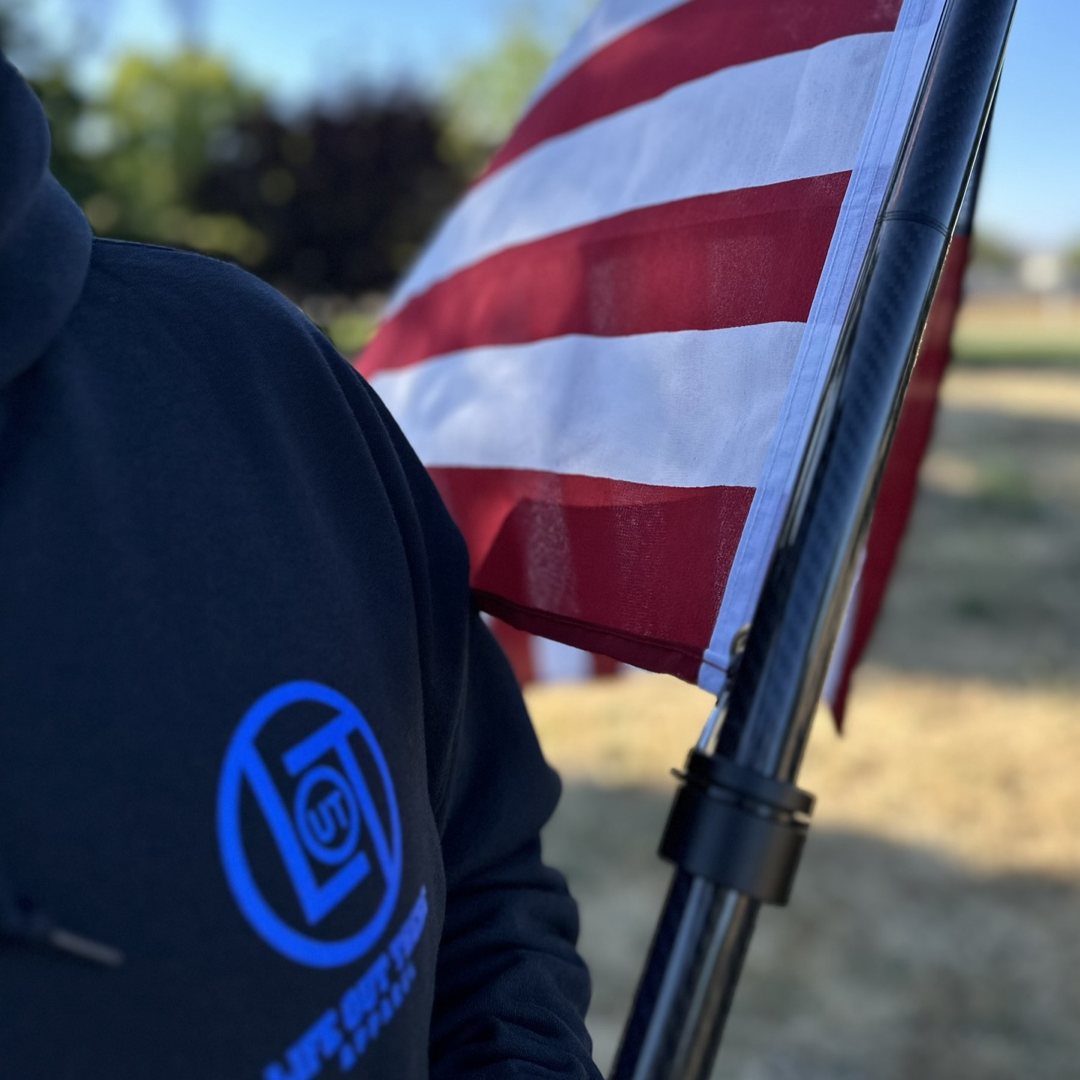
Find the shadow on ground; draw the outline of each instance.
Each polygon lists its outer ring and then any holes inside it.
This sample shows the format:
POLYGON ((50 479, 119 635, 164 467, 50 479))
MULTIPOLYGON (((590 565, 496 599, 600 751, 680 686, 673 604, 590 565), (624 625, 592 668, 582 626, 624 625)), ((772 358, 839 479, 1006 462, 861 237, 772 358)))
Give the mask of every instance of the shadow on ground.
MULTIPOLYGON (((715 1075, 748 1080, 1060 1080, 1080 1075, 1080 792, 1075 780, 1080 747, 1080 370, 1060 371, 955 370, 948 379, 934 445, 923 471, 915 516, 866 666, 857 675, 843 740, 818 721, 801 781, 820 798, 791 907, 762 913, 715 1075)), ((529 703, 546 753, 567 780, 564 799, 544 838, 547 858, 566 873, 582 909, 581 949, 594 974, 595 996, 589 1020, 601 1068, 609 1067, 667 886, 670 870, 654 855, 674 786, 664 772, 681 762, 709 708, 708 695, 668 679, 641 676, 599 685, 530 688, 529 703)))
MULTIPOLYGON (((763 913, 715 1075, 748 1080, 963 1080, 1062 1079, 1075 1074, 1080 1057, 1080 892, 1076 882, 1037 873, 978 873, 932 852, 850 830, 825 827, 813 831, 792 904, 787 910, 763 913)), ((669 795, 641 788, 609 788, 576 783, 568 785, 559 811, 545 834, 545 856, 567 875, 582 910, 581 950, 594 974, 594 1000, 589 1019, 601 1068, 609 1066, 668 880, 668 870, 653 854, 669 803, 669 795)))
MULTIPOLYGON (((1002 400, 994 410, 992 400, 945 408, 939 418, 932 452, 925 465, 915 514, 871 653, 874 662, 894 670, 964 677, 980 677, 1016 685, 1080 685, 1080 406, 1075 419, 1067 419, 1072 399, 1052 396, 1059 382, 1080 392, 1079 372, 1056 379, 1040 406, 1053 415, 1038 415, 1038 404, 1008 398, 1011 383, 1000 378, 1002 400)), ((994 389, 993 371, 979 380, 967 373, 972 393, 994 389)), ((1037 375, 1028 374, 1026 382, 1038 385, 1037 375)))

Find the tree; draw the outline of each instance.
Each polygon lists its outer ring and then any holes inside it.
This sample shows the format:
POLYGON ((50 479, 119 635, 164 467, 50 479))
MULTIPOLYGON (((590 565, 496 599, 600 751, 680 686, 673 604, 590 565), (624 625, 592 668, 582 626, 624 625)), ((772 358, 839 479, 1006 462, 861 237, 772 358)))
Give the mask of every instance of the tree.
POLYGON ((523 111, 532 92, 551 63, 556 51, 551 40, 540 27, 539 16, 522 8, 508 23, 502 36, 490 52, 464 64, 453 74, 447 87, 445 106, 447 117, 444 151, 450 159, 459 163, 471 173, 477 173, 506 138, 523 111))
POLYGON ((287 122, 264 107, 243 117, 221 138, 222 151, 207 170, 196 191, 196 204, 203 213, 232 216, 245 222, 265 240, 265 249, 255 266, 257 272, 294 297, 315 293, 356 294, 388 289, 465 186, 463 174, 439 155, 440 121, 434 106, 415 95, 358 96, 332 112, 316 110, 287 122))
POLYGON ((224 60, 189 48, 165 59, 130 54, 120 61, 101 100, 95 103, 82 120, 81 134, 84 154, 92 162, 99 187, 82 201, 93 226, 115 236, 178 245, 230 256, 248 264, 257 264, 266 244, 256 230, 235 215, 198 213, 194 197, 204 175, 223 152, 223 142, 242 116, 262 106, 263 95, 238 79, 224 60))
MULTIPOLYGON (((173 244, 224 255, 250 264, 258 260, 263 240, 240 219, 195 213, 191 196, 215 151, 218 135, 242 113, 261 104, 263 95, 237 78, 225 60, 188 47, 165 59, 135 54, 123 58, 112 71, 105 91, 90 96, 80 91, 72 75, 77 55, 50 45, 32 18, 33 6, 16 0, 0 0, 0 42, 29 80, 43 104, 52 134, 51 171, 80 205, 97 231, 122 238, 173 244)), ((99 20, 85 5, 71 5, 79 30, 79 58, 86 59, 86 44, 99 20)), ((189 0, 172 0, 161 7, 172 8, 189 32, 198 15, 189 0)))

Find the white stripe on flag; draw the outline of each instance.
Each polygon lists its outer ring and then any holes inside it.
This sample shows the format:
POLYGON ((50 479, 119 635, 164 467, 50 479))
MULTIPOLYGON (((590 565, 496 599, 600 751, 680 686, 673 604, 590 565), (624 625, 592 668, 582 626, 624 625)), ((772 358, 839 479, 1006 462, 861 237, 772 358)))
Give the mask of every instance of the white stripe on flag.
POLYGON ((566 336, 523 345, 476 348, 374 375, 371 381, 425 465, 530 469, 676 487, 754 486, 758 483, 804 329, 801 323, 782 322, 715 330, 647 334, 617 338, 566 336), (710 408, 687 408, 687 402, 710 402, 710 408))
POLYGON ((892 34, 881 33, 845 37, 817 47, 725 69, 677 87, 666 94, 540 144, 475 187, 448 220, 390 302, 390 314, 436 282, 503 249, 635 209, 681 199, 849 170, 854 164, 892 34))

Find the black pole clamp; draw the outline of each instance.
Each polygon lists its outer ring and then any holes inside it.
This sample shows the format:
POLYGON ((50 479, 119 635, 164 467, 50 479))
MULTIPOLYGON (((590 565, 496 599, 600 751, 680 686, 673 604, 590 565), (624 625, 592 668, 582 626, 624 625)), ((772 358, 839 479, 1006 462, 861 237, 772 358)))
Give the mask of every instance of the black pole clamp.
POLYGON ((787 904, 807 833, 815 797, 791 784, 771 779, 722 757, 692 751, 684 773, 674 773, 682 780, 660 844, 660 855, 691 873, 766 903, 781 905, 787 904))

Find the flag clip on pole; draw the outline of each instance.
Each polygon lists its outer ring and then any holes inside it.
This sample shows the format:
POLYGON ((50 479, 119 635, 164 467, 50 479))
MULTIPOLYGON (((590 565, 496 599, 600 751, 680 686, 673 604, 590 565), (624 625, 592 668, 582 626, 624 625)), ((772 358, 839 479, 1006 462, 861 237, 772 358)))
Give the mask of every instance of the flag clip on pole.
MULTIPOLYGON (((807 834, 815 797, 794 786, 760 775, 712 752, 719 726, 726 713, 730 695, 724 689, 708 719, 696 748, 688 755, 685 771, 671 770, 681 783, 660 843, 660 856, 695 875, 768 904, 787 905, 807 834)), ((750 627, 744 626, 734 635, 728 665, 729 685, 741 662, 750 627)))
POLYGON ((740 661, 710 722, 710 733, 691 753, 663 840, 662 853, 677 864, 612 1073, 613 1080, 706 1080, 713 1063, 761 903, 785 903, 807 834, 812 798, 794 786, 881 476, 929 308, 992 104, 1015 0, 950 0, 945 9, 844 328, 799 476, 740 661))
POLYGON ((806 792, 733 763, 730 759, 694 750, 690 753, 685 772, 675 774, 682 780, 660 844, 660 855, 686 872, 765 903, 785 905, 788 901, 807 834, 814 798, 806 792))

